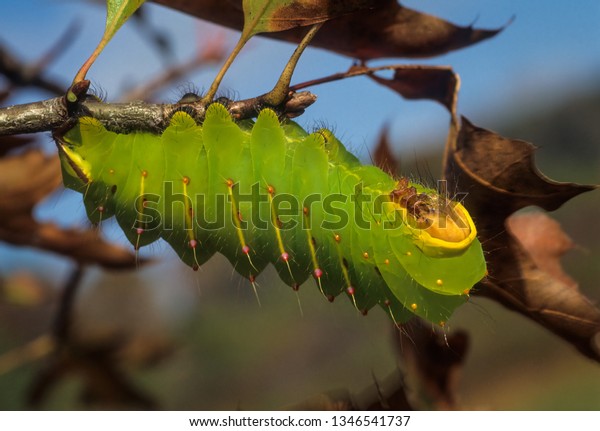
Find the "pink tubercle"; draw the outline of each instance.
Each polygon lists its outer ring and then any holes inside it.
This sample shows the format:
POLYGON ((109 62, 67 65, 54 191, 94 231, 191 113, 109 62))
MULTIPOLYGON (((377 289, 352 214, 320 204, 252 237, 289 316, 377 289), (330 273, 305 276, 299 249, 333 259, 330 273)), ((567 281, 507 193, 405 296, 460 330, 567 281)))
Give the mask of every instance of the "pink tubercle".
POLYGON ((348 286, 346 290, 349 295, 353 296, 355 293, 355 288, 352 286, 348 286))
POLYGON ((317 279, 322 277, 323 273, 323 272, 320 268, 316 268, 313 272, 314 275, 317 279))
POLYGON ((138 228, 137 227, 136 232, 139 237, 144 231, 144 229, 142 228, 138 228))
POLYGON ((248 245, 244 245, 242 248, 242 252, 247 255, 248 253, 249 255, 250 247, 248 245))
POLYGON ((197 240, 193 239, 192 238, 189 242, 189 244, 190 248, 194 249, 196 248, 198 244, 197 240))
POLYGON ((287 252, 283 252, 281 255, 281 259, 286 262, 289 260, 289 254, 287 252))

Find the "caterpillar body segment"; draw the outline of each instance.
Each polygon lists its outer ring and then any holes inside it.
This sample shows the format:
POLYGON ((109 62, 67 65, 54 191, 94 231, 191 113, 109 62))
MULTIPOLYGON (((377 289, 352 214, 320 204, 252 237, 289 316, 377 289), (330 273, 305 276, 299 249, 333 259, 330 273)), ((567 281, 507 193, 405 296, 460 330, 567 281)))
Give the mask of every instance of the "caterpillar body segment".
POLYGON ((374 166, 364 166, 326 129, 309 134, 294 122, 281 122, 273 110, 264 109, 255 121, 234 122, 225 107, 215 102, 208 108, 204 122, 199 125, 185 112, 176 112, 162 135, 139 132, 118 134, 108 130, 97 120, 85 116, 58 141, 65 186, 82 193, 88 216, 92 222, 99 223, 113 216, 136 249, 163 237, 186 263, 196 269, 217 252, 226 256, 238 272, 253 281, 268 264, 273 264, 283 281, 296 289, 309 278, 313 278, 321 293, 330 300, 341 294, 347 296, 354 307, 364 314, 378 304, 398 323, 415 314, 437 324, 443 324, 457 306, 466 301, 468 290, 485 275, 485 261, 472 219, 464 207, 429 189, 403 179, 395 179, 374 166))

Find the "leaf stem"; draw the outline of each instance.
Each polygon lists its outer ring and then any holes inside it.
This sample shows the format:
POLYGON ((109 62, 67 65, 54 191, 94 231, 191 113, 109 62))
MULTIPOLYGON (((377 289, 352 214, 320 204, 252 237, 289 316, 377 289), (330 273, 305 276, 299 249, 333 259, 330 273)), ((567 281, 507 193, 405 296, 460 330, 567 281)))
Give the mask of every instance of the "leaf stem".
POLYGON ((201 101, 202 104, 207 104, 212 102, 221 82, 225 75, 225 74, 241 50, 250 38, 246 33, 242 33, 236 45, 221 68, 219 72, 212 83, 207 93, 203 97, 201 101))
POLYGON ((290 89, 290 84, 293 73, 302 54, 311 41, 323 24, 323 22, 314 24, 304 37, 293 53, 285 67, 278 81, 272 90, 265 95, 264 99, 269 105, 276 106, 284 102, 290 89))

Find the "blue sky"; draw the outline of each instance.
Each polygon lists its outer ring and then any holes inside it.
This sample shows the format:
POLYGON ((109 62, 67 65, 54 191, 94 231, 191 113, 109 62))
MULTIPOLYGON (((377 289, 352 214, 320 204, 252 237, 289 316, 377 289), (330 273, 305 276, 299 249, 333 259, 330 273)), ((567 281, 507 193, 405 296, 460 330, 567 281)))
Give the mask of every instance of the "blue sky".
MULTIPOLYGON (((402 3, 407 6, 442 17, 458 24, 492 28, 502 26, 515 16, 514 22, 497 37, 469 48, 426 60, 384 60, 373 64, 412 63, 450 65, 460 74, 462 81, 458 110, 476 123, 493 127, 497 117, 546 105, 585 89, 600 73, 600 2, 594 0, 560 1, 457 0, 452 2, 436 0, 410 0, 402 3)), ((407 102, 364 77, 313 88, 320 100, 300 121, 306 125, 317 120, 330 125, 363 156, 384 122, 390 122, 398 145, 410 147, 423 136, 443 136, 448 115, 433 102, 407 102)), ((90 6, 88 2, 65 0, 3 1, 0 19, 0 38, 19 53, 33 59, 41 55, 73 20, 78 19, 84 27, 71 46, 51 68, 50 73, 68 82, 100 37, 104 23, 103 2, 90 6)), ((89 77, 114 100, 127 87, 158 74, 163 64, 133 25, 126 25, 91 70, 89 77)), ((256 39, 244 51, 226 78, 221 88, 240 97, 250 97, 267 90, 272 86, 293 48, 290 44, 256 39)), ((214 32, 214 27, 203 24, 195 19, 152 4, 151 20, 175 41, 177 59, 182 62, 191 56, 202 42, 214 32)), ((311 50, 302 59, 295 76, 297 82, 345 70, 351 63, 350 59, 318 50, 311 50)), ((189 82, 201 89, 209 86, 217 70, 212 68, 189 77, 189 82)), ((165 100, 174 101, 180 95, 177 90, 164 93, 165 100)), ((34 100, 40 95, 28 94, 24 96, 34 100)), ((234 42, 235 32, 226 32, 234 42)))
MULTIPOLYGON (((496 0, 411 0, 402 2, 406 6, 439 16, 458 24, 490 28, 501 27, 514 17, 515 21, 496 37, 469 48, 426 60, 395 60, 377 61, 373 65, 400 63, 450 65, 460 74, 462 82, 458 111, 480 126, 498 130, 505 118, 554 104, 593 85, 600 86, 600 4, 597 0, 561 1, 533 0, 522 1, 496 0)), ((353 79, 312 88, 320 99, 299 121, 302 125, 326 124, 364 160, 368 160, 369 151, 383 124, 390 123, 395 146, 419 157, 417 144, 424 139, 442 148, 449 115, 436 103, 424 101, 405 101, 395 94, 365 78, 353 79)), ((48 74, 67 84, 98 41, 103 31, 105 13, 101 1, 91 6, 89 2, 69 0, 5 0, 0 7, 0 40, 26 59, 34 60, 44 53, 74 20, 80 21, 82 28, 69 48, 49 69, 48 74)), ((88 77, 108 95, 108 100, 116 100, 125 89, 158 74, 163 67, 160 59, 134 26, 126 24, 93 67, 88 77)), ((228 74, 222 86, 226 93, 241 98, 254 96, 270 89, 294 48, 286 43, 256 39, 245 49, 228 74)), ((215 34, 215 27, 159 6, 151 5, 150 17, 157 27, 166 32, 175 43, 177 62, 185 62, 203 41, 215 34)), ((346 70, 353 60, 312 48, 302 58, 294 78, 298 82, 346 70)), ((188 82, 201 89, 208 87, 216 72, 214 67, 188 77, 188 82)), ((64 205, 60 196, 51 201, 40 214, 52 219, 64 205)), ((72 204, 80 208, 67 216, 60 210, 62 223, 68 224, 84 218, 80 200, 72 204)), ((15 102, 35 101, 48 96, 35 91, 26 91, 15 102)), ((163 95, 164 101, 175 102, 185 90, 168 90, 163 95)), ((235 32, 225 31, 234 44, 235 32)), ((5 261, 0 270, 12 264, 5 261)))

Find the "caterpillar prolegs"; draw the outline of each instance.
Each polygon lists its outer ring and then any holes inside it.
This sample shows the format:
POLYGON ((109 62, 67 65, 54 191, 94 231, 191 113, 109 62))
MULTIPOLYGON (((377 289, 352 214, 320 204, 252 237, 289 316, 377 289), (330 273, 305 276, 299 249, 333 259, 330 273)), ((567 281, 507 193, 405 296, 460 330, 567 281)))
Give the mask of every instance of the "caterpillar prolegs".
POLYGON ((94 224, 114 216, 135 249, 162 238, 170 244, 185 263, 197 269, 217 251, 226 256, 238 272, 252 281, 269 263, 273 264, 282 280, 296 289, 308 278, 313 278, 321 292, 331 300, 343 292, 362 313, 379 304, 398 323, 415 314, 442 326, 457 306, 464 303, 472 286, 484 276, 486 265, 473 221, 462 205, 404 178, 395 179, 374 166, 364 166, 327 130, 308 133, 292 121, 280 121, 273 110, 263 109, 256 120, 234 121, 224 106, 214 102, 207 110, 204 122, 198 125, 185 111, 176 112, 162 134, 141 133, 118 134, 108 130, 94 118, 84 117, 58 141, 65 185, 83 194, 88 217, 94 224))

